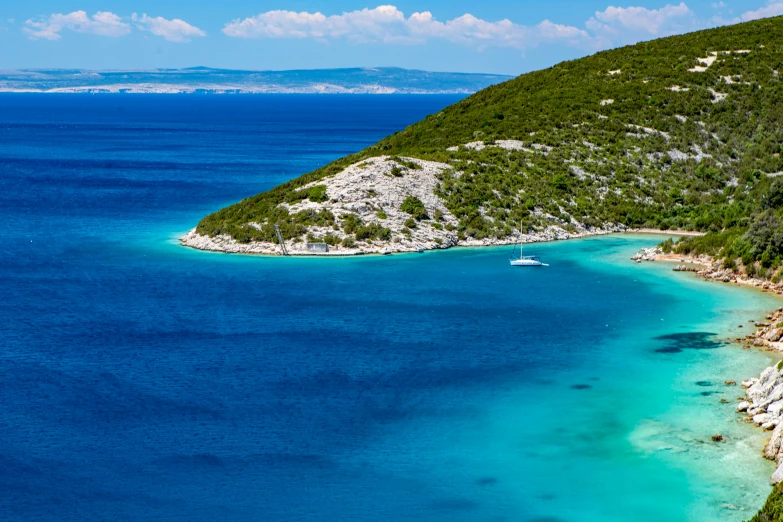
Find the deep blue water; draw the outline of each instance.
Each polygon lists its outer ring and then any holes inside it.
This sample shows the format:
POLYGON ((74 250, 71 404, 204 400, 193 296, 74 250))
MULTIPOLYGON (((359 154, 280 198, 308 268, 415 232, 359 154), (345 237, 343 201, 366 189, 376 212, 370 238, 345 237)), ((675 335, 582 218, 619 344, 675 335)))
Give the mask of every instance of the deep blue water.
POLYGON ((626 260, 636 248, 658 242, 649 236, 615 237, 536 246, 553 266, 542 271, 510 270, 505 249, 460 249, 416 255, 319 260, 230 256, 183 249, 174 240, 207 213, 357 150, 457 100, 453 97, 185 96, 12 96, 0 96, 0 411, 0 518, 7 520, 489 520, 555 521, 638 520, 641 512, 656 520, 739 520, 761 504, 767 467, 758 459, 727 473, 726 462, 758 452, 759 437, 695 382, 746 378, 768 362, 762 355, 744 352, 719 341, 726 328, 776 305, 769 297, 697 283, 654 266, 637 267, 626 260), (725 451, 690 442, 720 430, 739 442, 725 451), (683 420, 698 407, 699 421, 683 420))

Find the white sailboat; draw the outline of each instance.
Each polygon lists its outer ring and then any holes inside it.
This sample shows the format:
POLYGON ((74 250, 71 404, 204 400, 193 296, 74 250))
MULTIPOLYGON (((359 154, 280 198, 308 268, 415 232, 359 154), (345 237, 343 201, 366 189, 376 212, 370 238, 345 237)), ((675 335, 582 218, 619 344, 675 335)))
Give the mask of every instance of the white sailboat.
MULTIPOLYGON (((540 260, 539 256, 524 256, 522 251, 523 245, 521 238, 520 239, 520 252, 519 257, 514 257, 514 253, 516 248, 515 244, 510 260, 510 266, 550 266, 544 263, 540 260)), ((520 225, 520 236, 522 229, 520 225)))

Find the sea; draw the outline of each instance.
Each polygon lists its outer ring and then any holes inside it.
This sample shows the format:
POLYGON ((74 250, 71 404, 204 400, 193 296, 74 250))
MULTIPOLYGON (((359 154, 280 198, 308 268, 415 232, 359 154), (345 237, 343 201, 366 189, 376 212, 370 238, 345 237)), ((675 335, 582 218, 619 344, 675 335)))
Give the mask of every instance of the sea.
POLYGON ((456 96, 156 95, 0 95, 0 517, 3 521, 153 520, 192 521, 520 521, 524 522, 743 521, 763 505, 773 465, 760 457, 765 435, 734 412, 742 387, 723 384, 752 377, 777 359, 727 341, 753 331, 751 323, 782 304, 770 294, 701 280, 660 263, 635 264, 628 258, 640 248, 658 244, 660 235, 617 235, 534 245, 525 249, 550 265, 539 269, 509 267, 510 248, 461 248, 417 254, 326 259, 241 256, 203 252, 181 247, 177 240, 205 215, 358 150, 460 99, 456 96))

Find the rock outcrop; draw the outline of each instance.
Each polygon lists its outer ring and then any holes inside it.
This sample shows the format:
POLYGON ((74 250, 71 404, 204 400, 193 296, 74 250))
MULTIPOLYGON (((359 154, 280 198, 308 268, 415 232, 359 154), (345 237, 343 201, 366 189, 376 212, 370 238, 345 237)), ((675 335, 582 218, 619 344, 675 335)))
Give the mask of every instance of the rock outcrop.
POLYGON ((771 479, 772 484, 780 482, 783 478, 783 372, 779 365, 765 369, 758 378, 754 378, 743 382, 742 386, 746 388, 746 400, 738 403, 736 411, 746 413, 751 420, 763 429, 772 430, 772 434, 763 452, 765 458, 775 461, 778 467, 771 479))
POLYGON ((661 247, 654 247, 650 248, 644 248, 632 256, 630 259, 638 263, 644 261, 655 261, 663 253, 661 247))

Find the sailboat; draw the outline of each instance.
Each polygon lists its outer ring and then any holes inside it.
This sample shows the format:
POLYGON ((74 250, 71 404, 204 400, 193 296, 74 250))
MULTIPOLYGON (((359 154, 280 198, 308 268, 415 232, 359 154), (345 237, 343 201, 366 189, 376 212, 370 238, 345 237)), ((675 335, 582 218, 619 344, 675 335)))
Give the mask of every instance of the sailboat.
MULTIPOLYGON (((544 263, 540 260, 539 256, 524 256, 522 251, 523 245, 521 238, 520 239, 520 252, 519 257, 513 257, 516 249, 516 245, 514 245, 510 259, 510 266, 550 266, 544 263)), ((520 236, 522 228, 520 224, 520 236)))

